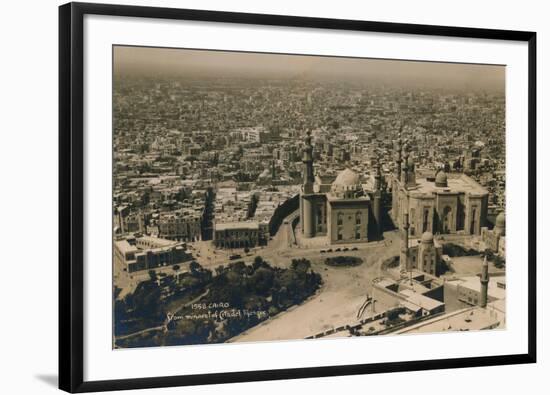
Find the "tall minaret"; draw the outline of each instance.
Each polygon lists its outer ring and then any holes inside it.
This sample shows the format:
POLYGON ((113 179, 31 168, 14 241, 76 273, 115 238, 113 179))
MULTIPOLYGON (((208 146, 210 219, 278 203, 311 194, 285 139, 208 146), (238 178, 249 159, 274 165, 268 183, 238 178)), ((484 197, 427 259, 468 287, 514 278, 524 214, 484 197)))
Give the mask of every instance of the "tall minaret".
POLYGON ((408 236, 409 226, 409 216, 407 212, 404 216, 404 220, 402 234, 401 242, 400 265, 400 271, 405 272, 409 271, 409 264, 408 260, 409 244, 408 236))
POLYGON ((488 285, 489 281, 488 264, 487 257, 485 254, 484 260, 482 265, 482 269, 480 279, 481 286, 480 295, 480 307, 484 308, 487 306, 488 296, 488 285))
POLYGON ((402 124, 398 133, 397 140, 396 155, 397 153, 396 161, 395 176, 397 180, 401 181, 401 171, 402 155, 401 157, 402 146, 401 133, 403 128, 402 124))
POLYGON ((401 169, 402 158, 401 155, 402 147, 401 132, 404 126, 401 124, 399 131, 397 135, 397 139, 395 147, 395 164, 394 175, 392 178, 391 188, 392 194, 392 209, 391 213, 394 223, 401 224, 400 201, 399 197, 400 193, 401 169))
POLYGON ((374 189, 376 190, 380 190, 381 188, 381 168, 379 158, 378 159, 377 157, 375 166, 374 183, 374 189))
POLYGON ((408 171, 409 149, 408 144, 406 141, 403 146, 403 156, 404 156, 403 160, 401 177, 401 181, 405 186, 408 182, 408 171))
POLYGON ((377 237, 382 237, 381 214, 381 177, 380 162, 378 159, 376 163, 376 168, 374 176, 373 214, 375 220, 377 233, 377 237))
POLYGON ((305 144, 303 150, 303 161, 304 165, 303 174, 303 182, 300 200, 300 208, 302 232, 305 238, 310 238, 315 236, 314 215, 314 204, 312 195, 313 191, 314 178, 313 171, 313 147, 311 143, 311 138, 309 130, 305 139, 305 144))
POLYGON ((406 186, 409 187, 415 187, 416 185, 415 165, 414 160, 412 156, 409 156, 407 160, 407 177, 406 186))
POLYGON ((306 135, 305 141, 305 145, 303 151, 303 160, 304 165, 303 174, 303 184, 305 193, 312 193, 313 191, 314 176, 313 169, 313 147, 311 141, 311 136, 309 130, 306 135))

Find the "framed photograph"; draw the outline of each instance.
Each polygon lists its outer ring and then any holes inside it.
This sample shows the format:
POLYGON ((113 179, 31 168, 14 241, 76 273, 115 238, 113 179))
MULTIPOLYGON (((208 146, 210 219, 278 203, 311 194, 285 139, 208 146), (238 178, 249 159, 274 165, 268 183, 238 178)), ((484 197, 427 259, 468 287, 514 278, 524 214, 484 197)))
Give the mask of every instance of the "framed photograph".
POLYGON ((530 32, 129 6, 70 3, 59 8, 59 178, 60 184, 59 229, 59 386, 69 393, 526 363, 536 362, 536 111, 536 33, 530 32))

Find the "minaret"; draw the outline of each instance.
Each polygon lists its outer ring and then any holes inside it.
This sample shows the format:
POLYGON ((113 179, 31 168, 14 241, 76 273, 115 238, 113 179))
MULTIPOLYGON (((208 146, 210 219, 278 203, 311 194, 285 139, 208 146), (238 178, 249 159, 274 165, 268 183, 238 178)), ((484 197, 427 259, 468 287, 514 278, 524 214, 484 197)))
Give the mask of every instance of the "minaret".
POLYGON ((304 192, 308 193, 312 193, 313 191, 314 176, 313 171, 313 147, 311 142, 311 138, 310 131, 308 131, 305 140, 305 145, 303 151, 303 160, 304 165, 303 174, 303 180, 304 192))
POLYGON ((313 192, 314 177, 313 172, 313 147, 311 143, 311 138, 310 133, 308 130, 305 140, 305 145, 303 149, 303 161, 304 165, 303 174, 303 181, 300 205, 302 232, 305 238, 310 238, 315 235, 314 220, 314 206, 311 195, 313 192))
POLYGON ((394 175, 392 179, 392 183, 391 187, 392 193, 392 209, 391 213, 393 221, 398 224, 401 223, 401 217, 399 199, 400 190, 401 172, 401 167, 402 159, 401 155, 402 147, 401 132, 404 126, 401 124, 399 131, 397 135, 395 158, 395 164, 394 175))
POLYGON ((409 264, 408 260, 409 244, 408 236, 409 226, 409 216, 406 212, 404 215, 404 220, 402 234, 401 243, 400 264, 400 268, 401 272, 405 272, 409 271, 409 264))
POLYGON ((379 160, 377 160, 375 173, 374 178, 374 186, 373 213, 376 225, 377 237, 382 237, 381 214, 381 175, 380 164, 379 160))
POLYGON ((380 162, 378 158, 377 158, 375 166, 374 183, 374 189, 376 190, 380 190, 381 188, 381 171, 380 162))
POLYGON ((411 156, 407 160, 407 172, 408 170, 407 177, 407 181, 406 186, 409 187, 415 187, 416 185, 415 165, 414 160, 411 156))
POLYGON ((401 182, 401 171, 402 155, 401 157, 402 146, 401 133, 403 126, 401 125, 398 133, 397 142, 396 152, 397 154, 396 161, 395 176, 399 182, 400 180, 401 182))
POLYGON ((488 286, 489 280, 488 265, 487 256, 485 255, 483 263, 482 268, 480 279, 481 286, 480 293, 480 307, 484 308, 487 306, 488 296, 488 286))
POLYGON ((408 162, 409 158, 408 145, 406 141, 403 147, 403 154, 404 158, 402 166, 401 178, 401 182, 405 185, 407 185, 409 180, 408 179, 408 162))

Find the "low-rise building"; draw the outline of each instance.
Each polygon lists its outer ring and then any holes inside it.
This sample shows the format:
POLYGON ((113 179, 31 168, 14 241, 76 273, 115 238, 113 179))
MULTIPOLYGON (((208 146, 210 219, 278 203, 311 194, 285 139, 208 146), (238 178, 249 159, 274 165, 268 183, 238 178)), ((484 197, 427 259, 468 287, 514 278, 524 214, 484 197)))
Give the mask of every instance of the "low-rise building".
POLYGON ((255 221, 248 221, 246 222, 236 222, 216 223, 214 227, 214 243, 217 248, 249 248, 264 244, 269 236, 268 224, 255 221))
POLYGON ((395 280, 388 278, 381 278, 374 282, 373 287, 373 298, 377 301, 390 308, 403 306, 417 317, 428 315, 438 314, 445 311, 445 304, 443 301, 443 285, 441 281, 435 277, 414 270, 407 279, 395 280))
MULTIPOLYGON (((446 296, 455 298, 466 305, 479 305, 481 301, 482 285, 480 282, 480 278, 476 276, 470 276, 454 280, 449 280, 445 282, 445 290, 446 296)), ((506 283, 505 276, 503 275, 492 274, 492 275, 487 284, 487 302, 489 303, 498 300, 503 300, 506 296, 506 283)))
POLYGON ((186 251, 185 245, 179 242, 146 236, 128 237, 114 241, 114 254, 115 264, 120 264, 130 273, 138 271, 153 269, 159 267, 173 265, 183 263, 192 259, 192 255, 186 251))
POLYGON ((159 236, 166 239, 191 242, 192 241, 197 241, 201 239, 201 224, 202 216, 201 211, 189 209, 181 209, 161 214, 158 222, 159 228, 159 236))

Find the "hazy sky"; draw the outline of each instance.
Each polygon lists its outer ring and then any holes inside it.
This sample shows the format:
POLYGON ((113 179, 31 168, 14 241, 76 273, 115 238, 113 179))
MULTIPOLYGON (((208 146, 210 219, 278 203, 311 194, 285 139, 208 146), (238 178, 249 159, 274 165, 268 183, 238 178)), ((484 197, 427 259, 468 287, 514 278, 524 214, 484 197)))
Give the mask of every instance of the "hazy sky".
POLYGON ((446 86, 504 90, 505 66, 499 66, 409 61, 289 55, 197 50, 116 46, 114 52, 114 70, 118 75, 128 73, 137 73, 150 75, 167 74, 186 76, 221 76, 292 78, 303 78, 390 83, 401 84, 427 84, 435 86, 446 86))

